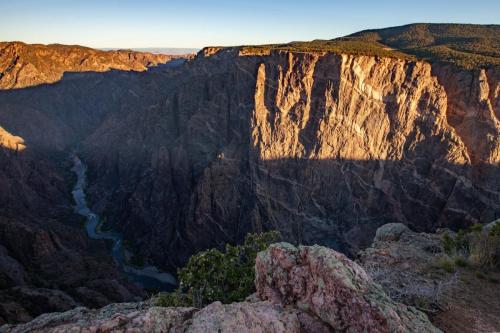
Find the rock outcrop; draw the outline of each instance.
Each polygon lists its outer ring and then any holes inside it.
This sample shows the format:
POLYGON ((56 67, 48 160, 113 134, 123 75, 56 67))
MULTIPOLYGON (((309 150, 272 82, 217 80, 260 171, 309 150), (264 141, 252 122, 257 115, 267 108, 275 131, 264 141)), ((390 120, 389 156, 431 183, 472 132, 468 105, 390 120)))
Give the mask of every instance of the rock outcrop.
POLYGON ((420 302, 425 303, 431 308, 441 306, 440 301, 444 292, 455 283, 456 277, 452 275, 435 275, 431 267, 439 265, 442 259, 448 258, 443 249, 442 240, 444 233, 444 229, 437 233, 416 233, 403 224, 392 223, 383 226, 378 229, 372 245, 357 254, 357 260, 377 283, 381 285, 389 296, 400 302, 416 305, 420 302))
POLYGON ((51 45, 45 45, 37 44, 31 45, 20 42, 0 42, 0 89, 24 88, 45 83, 52 83, 60 80, 64 72, 77 72, 92 71, 101 72, 113 69, 122 70, 144 71, 149 67, 165 63, 179 57, 126 50, 110 51, 102 51, 80 46, 72 46, 55 44, 51 45))
POLYGON ((317 246, 301 246, 297 248, 289 244, 284 243, 271 246, 267 252, 260 253, 256 262, 256 284, 257 294, 261 299, 265 299, 277 304, 290 305, 311 313, 330 325, 334 331, 365 332, 439 332, 430 323, 424 314, 411 307, 393 302, 371 279, 365 272, 362 267, 351 261, 343 255, 328 248, 317 246))
POLYGON ((379 286, 375 284, 362 268, 341 254, 329 249, 317 246, 296 248, 286 243, 274 244, 266 251, 259 253, 256 265, 256 278, 257 298, 243 302, 229 304, 213 303, 201 309, 189 308, 168 308, 156 307, 146 303, 136 303, 114 304, 98 310, 89 310, 85 308, 78 308, 62 313, 45 314, 24 325, 1 327, 6 332, 16 333, 27 332, 71 332, 75 331, 104 332, 187 332, 198 333, 261 332, 292 333, 307 332, 313 333, 346 331, 350 332, 441 332, 430 323, 425 315, 414 308, 397 303, 388 298, 379 286))
POLYGON ((13 135, 4 129, 5 128, 0 127, 0 147, 8 148, 9 149, 19 151, 24 149, 25 148, 24 141, 21 137, 13 135))
POLYGON ((491 282, 481 277, 475 267, 463 267, 454 264, 456 258, 448 256, 444 251, 443 240, 445 234, 453 235, 453 231, 442 229, 435 233, 418 233, 401 224, 390 224, 380 227, 377 231, 376 236, 372 245, 359 253, 357 261, 365 270, 384 290, 393 300, 406 304, 415 306, 428 312, 433 323, 445 332, 455 333, 468 332, 495 332, 500 326, 500 305, 498 301, 500 297, 500 289, 494 277, 498 278, 500 274, 492 272, 491 282))

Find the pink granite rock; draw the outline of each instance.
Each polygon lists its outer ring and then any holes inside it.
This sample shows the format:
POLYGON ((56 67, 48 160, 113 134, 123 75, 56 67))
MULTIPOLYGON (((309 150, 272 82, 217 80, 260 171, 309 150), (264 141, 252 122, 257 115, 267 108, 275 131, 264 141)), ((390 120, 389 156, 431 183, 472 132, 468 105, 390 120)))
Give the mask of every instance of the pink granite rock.
POLYGON ((336 251, 320 246, 299 246, 298 248, 286 243, 273 244, 267 251, 259 253, 256 263, 256 283, 257 293, 260 298, 284 306, 294 307, 311 313, 330 325, 335 330, 351 332, 440 332, 428 320, 425 314, 411 307, 392 301, 382 290, 367 274, 362 267, 336 251))

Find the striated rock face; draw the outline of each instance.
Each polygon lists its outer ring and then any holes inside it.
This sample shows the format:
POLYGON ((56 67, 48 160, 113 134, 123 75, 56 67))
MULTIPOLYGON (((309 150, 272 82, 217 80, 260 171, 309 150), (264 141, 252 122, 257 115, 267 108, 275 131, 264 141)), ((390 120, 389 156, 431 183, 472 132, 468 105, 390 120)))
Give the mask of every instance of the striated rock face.
POLYGON ((111 51, 101 51, 80 46, 54 45, 28 45, 21 42, 0 42, 0 89, 24 88, 45 83, 52 83, 60 80, 64 72, 75 72, 92 71, 101 72, 113 69, 124 70, 145 71, 148 67, 166 63, 176 57, 149 53, 135 52, 127 50, 111 51))
POLYGON ((296 248, 286 243, 274 244, 266 251, 259 253, 256 265, 256 286, 258 299, 229 304, 213 303, 201 309, 187 308, 167 308, 155 307, 145 303, 135 303, 113 304, 99 310, 89 310, 85 308, 78 308, 62 313, 45 314, 24 325, 0 327, 6 332, 16 333, 27 332, 71 332, 75 331, 106 332, 164 332, 219 333, 240 332, 305 333, 353 332, 441 332, 429 322, 424 314, 413 308, 394 302, 385 295, 379 286, 374 284, 362 268, 341 254, 329 249, 317 246, 296 248))
POLYGON ((192 61, 172 71, 137 73, 81 73, 69 75, 56 85, 6 91, 0 94, 0 123, 13 136, 23 137, 25 148, 60 152, 80 144, 83 159, 89 167, 90 190, 95 210, 102 214, 110 226, 123 232, 145 259, 172 269, 184 263, 190 255, 202 249, 241 240, 248 231, 279 229, 288 240, 308 244, 319 243, 353 254, 370 244, 377 227, 388 222, 404 223, 420 231, 448 226, 458 228, 477 222, 488 222, 500 216, 500 182, 498 168, 499 131, 498 112, 499 72, 495 68, 475 72, 461 71, 441 65, 390 58, 314 52, 298 53, 272 50, 264 54, 240 54, 240 48, 208 48, 192 61))
POLYGON ((172 269, 184 263, 190 255, 205 248, 241 241, 247 232, 278 228, 288 240, 308 244, 317 243, 333 247, 351 255, 370 244, 377 228, 386 223, 402 223, 422 232, 442 227, 460 228, 476 222, 489 222, 500 216, 500 181, 498 169, 499 130, 498 117, 499 72, 496 68, 471 72, 435 64, 398 59, 317 52, 294 52, 271 50, 267 53, 241 54, 240 48, 206 48, 192 61, 171 71, 138 73, 80 73, 68 75, 56 85, 6 91, 0 94, 0 124, 14 137, 21 137, 27 149, 62 152, 79 144, 82 156, 89 168, 90 190, 95 210, 102 214, 110 226, 123 232, 145 259, 172 269))
MULTIPOLYGON (((287 239, 307 244, 320 243, 352 254, 370 244, 376 229, 383 224, 391 222, 403 223, 421 231, 447 226, 458 228, 477 222, 489 222, 500 215, 500 188, 497 158, 499 131, 496 93, 500 79, 498 71, 492 70, 482 72, 487 80, 453 81, 453 87, 444 84, 445 77, 432 64, 397 59, 324 53, 298 53, 272 50, 265 56, 239 55, 239 49, 207 50, 183 68, 173 84, 163 91, 163 101, 123 119, 122 114, 112 117, 84 140, 83 149, 93 182, 92 191, 109 223, 133 239, 143 255, 168 267, 179 266, 193 252, 229 241, 238 242, 247 232, 278 228, 287 239), (475 127, 465 127, 451 117, 453 105, 463 105, 475 127), (467 92, 482 98, 462 100, 467 92), (479 121, 480 114, 487 114, 489 121, 479 121), (474 93, 482 89, 490 93, 474 93)), ((474 73, 458 72, 465 77, 474 73)))
POLYGON ((499 133, 500 123, 500 84, 499 80, 500 72, 498 68, 494 68, 471 71, 460 71, 451 66, 435 65, 432 73, 437 76, 439 83, 444 87, 447 94, 447 121, 454 128, 465 144, 470 159, 473 164, 478 164, 482 163, 493 164, 500 162, 500 137, 499 133))

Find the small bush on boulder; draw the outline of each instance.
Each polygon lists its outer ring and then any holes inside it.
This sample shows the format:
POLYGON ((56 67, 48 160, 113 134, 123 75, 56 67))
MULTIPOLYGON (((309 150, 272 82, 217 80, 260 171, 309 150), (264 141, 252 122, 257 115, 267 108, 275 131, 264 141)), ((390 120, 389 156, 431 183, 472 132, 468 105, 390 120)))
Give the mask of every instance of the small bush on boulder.
POLYGON ((244 244, 235 246, 227 244, 224 252, 217 249, 210 249, 192 256, 184 267, 178 270, 179 289, 169 294, 162 293, 157 296, 156 301, 157 306, 190 306, 201 307, 216 301, 227 303, 243 300, 255 291, 254 283, 255 275, 254 267, 257 253, 266 249, 272 243, 280 240, 280 234, 276 230, 260 234, 248 234, 245 239, 244 244))

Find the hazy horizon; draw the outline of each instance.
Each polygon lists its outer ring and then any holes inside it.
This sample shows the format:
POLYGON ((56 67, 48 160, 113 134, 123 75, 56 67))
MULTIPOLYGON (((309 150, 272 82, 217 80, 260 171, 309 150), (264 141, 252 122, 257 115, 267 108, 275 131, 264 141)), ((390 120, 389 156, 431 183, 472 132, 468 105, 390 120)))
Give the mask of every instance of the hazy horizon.
POLYGON ((208 45, 229 46, 251 44, 284 43, 297 40, 332 39, 362 30, 396 26, 418 22, 441 23, 499 24, 500 2, 487 0, 481 3, 465 1, 437 1, 423 0, 417 3, 403 3, 393 0, 377 3, 363 0, 356 3, 320 0, 313 0, 306 4, 295 0, 289 1, 279 0, 271 2, 256 0, 252 2, 217 0, 210 3, 199 0, 183 3, 176 1, 144 0, 140 3, 129 0, 119 1, 115 0, 103 1, 94 0, 80 1, 47 0, 42 3, 35 0, 20 0, 10 2, 0 1, 0 11, 4 14, 0 24, 0 40, 5 41, 19 40, 27 43, 58 44, 76 44, 96 48, 127 48, 131 49, 146 48, 170 48, 199 49, 208 45))
POLYGON ((107 51, 112 50, 116 50, 129 49, 134 51, 155 53, 158 54, 164 54, 179 55, 198 52, 202 48, 188 48, 166 47, 137 47, 139 48, 131 47, 124 48, 118 47, 106 47, 97 49, 107 51))

